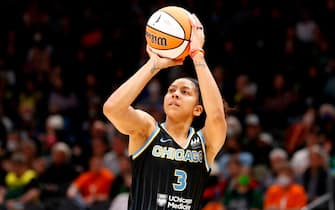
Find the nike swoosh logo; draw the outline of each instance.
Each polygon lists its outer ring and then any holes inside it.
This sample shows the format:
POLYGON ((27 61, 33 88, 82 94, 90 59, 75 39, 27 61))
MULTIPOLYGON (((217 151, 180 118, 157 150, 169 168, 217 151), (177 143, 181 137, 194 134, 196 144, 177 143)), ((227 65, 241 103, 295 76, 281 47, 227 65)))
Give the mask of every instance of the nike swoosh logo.
POLYGON ((160 138, 160 142, 164 143, 172 141, 172 139, 166 139, 160 138))

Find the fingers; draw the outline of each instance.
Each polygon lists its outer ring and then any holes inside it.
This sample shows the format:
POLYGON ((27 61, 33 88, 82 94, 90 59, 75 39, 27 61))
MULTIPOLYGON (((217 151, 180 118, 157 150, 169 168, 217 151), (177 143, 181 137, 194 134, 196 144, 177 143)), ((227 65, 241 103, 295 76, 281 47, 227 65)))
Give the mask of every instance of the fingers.
POLYGON ((191 25, 192 27, 196 27, 198 29, 202 29, 203 27, 200 21, 197 16, 193 13, 193 14, 190 15, 190 19, 191 25))
POLYGON ((186 58, 183 58, 175 60, 175 64, 178 65, 183 65, 183 63, 185 59, 186 58))
POLYGON ((202 25, 200 21, 196 15, 194 14, 191 15, 193 16, 196 26, 198 27, 202 27, 202 25))
POLYGON ((149 57, 157 56, 151 49, 147 44, 146 49, 147 54, 148 52, 149 57))
POLYGON ((156 66, 157 64, 157 68, 161 69, 173 66, 182 65, 183 65, 184 59, 186 58, 178 59, 169 59, 171 58, 162 57, 156 53, 147 45, 146 48, 146 50, 150 58, 150 59, 154 60, 155 64, 156 66))
POLYGON ((190 22, 192 27, 196 26, 196 20, 194 18, 193 14, 189 14, 189 16, 190 22))
POLYGON ((197 49, 202 49, 204 44, 204 33, 203 26, 200 21, 195 14, 191 14, 190 16, 190 20, 192 27, 191 39, 190 46, 190 50, 197 49))
POLYGON ((150 49, 148 45, 146 47, 146 51, 149 55, 150 53, 150 49))

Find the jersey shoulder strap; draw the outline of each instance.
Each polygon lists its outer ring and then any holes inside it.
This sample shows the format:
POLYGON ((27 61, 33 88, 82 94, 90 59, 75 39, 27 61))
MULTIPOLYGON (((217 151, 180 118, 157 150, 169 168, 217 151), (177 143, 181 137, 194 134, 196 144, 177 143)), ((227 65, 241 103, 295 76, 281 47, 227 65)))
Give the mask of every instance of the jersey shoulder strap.
POLYGON ((157 122, 156 125, 152 133, 151 134, 142 146, 136 151, 131 155, 131 159, 135 159, 146 150, 146 149, 153 141, 159 133, 161 129, 159 125, 158 124, 157 122))

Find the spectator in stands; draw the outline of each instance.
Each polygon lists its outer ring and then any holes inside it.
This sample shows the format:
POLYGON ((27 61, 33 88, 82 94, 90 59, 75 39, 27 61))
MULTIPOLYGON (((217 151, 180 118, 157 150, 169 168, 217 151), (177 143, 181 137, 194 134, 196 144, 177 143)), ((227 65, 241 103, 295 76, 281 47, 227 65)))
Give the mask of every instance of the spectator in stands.
POLYGON ((107 139, 104 137, 93 137, 95 138, 91 139, 91 147, 90 145, 91 151, 91 156, 96 156, 102 158, 104 157, 107 152, 109 147, 109 143, 107 139))
POLYGON ((22 138, 21 140, 20 130, 17 130, 15 129, 7 133, 6 140, 6 146, 5 150, 7 154, 8 155, 9 155, 19 150, 21 146, 22 138))
POLYGON ((30 120, 36 116, 36 111, 37 111, 39 107, 38 106, 40 102, 41 96, 41 92, 36 90, 35 82, 31 79, 29 79, 25 81, 24 88, 19 95, 18 110, 18 112, 22 119, 26 120, 30 120))
POLYGON ((228 127, 227 134, 229 136, 234 136, 236 138, 240 141, 241 139, 243 130, 242 125, 240 121, 237 116, 232 115, 228 115, 230 116, 227 116, 227 123, 228 127))
POLYGON ((316 145, 310 149, 309 154, 309 165, 300 178, 301 178, 301 183, 306 191, 308 196, 308 201, 312 201, 323 195, 327 193, 329 188, 327 186, 329 182, 329 177, 327 169, 326 169, 328 165, 326 159, 327 159, 325 156, 326 154, 320 146, 316 145))
POLYGON ((226 170, 227 164, 229 160, 232 156, 237 156, 239 160, 242 164, 243 165, 250 167, 252 166, 254 158, 250 152, 246 150, 243 150, 243 146, 241 142, 242 135, 243 129, 239 119, 235 116, 231 115, 227 117, 227 126, 228 124, 227 133, 227 139, 225 145, 217 156, 215 161, 215 165, 217 165, 219 172, 219 177, 224 178, 228 175, 226 170))
POLYGON ((256 165, 263 166, 269 166, 270 164, 269 159, 269 155, 274 146, 275 142, 275 141, 271 133, 263 131, 264 132, 261 132, 256 142, 257 148, 258 146, 258 151, 262 151, 262 155, 257 154, 259 155, 254 156, 254 166, 258 166, 256 165))
POLYGON ((29 139, 22 139, 20 146, 20 151, 25 154, 24 155, 27 160, 27 163, 30 168, 32 167, 34 162, 36 159, 38 155, 38 149, 36 144, 33 140, 29 139))
POLYGON ((48 103, 48 108, 50 113, 54 113, 69 114, 75 110, 75 109, 78 105, 78 99, 76 93, 69 86, 64 80, 61 75, 57 75, 51 79, 52 88, 49 96, 48 103))
POLYGON ((235 135, 231 136, 227 136, 227 139, 224 147, 222 153, 224 154, 219 154, 219 156, 216 162, 218 165, 220 172, 220 177, 224 177, 228 175, 226 170, 225 170, 229 161, 232 157, 236 156, 240 162, 243 166, 251 167, 253 163, 253 156, 250 152, 241 150, 243 149, 240 143, 235 135))
POLYGON ((49 164, 47 161, 47 167, 45 171, 40 175, 41 191, 41 198, 45 206, 46 210, 57 210, 58 206, 62 199, 66 197, 66 192, 69 186, 73 180, 77 177, 77 173, 74 168, 70 161, 71 159, 71 150, 67 144, 63 142, 59 142, 52 146, 51 155, 51 159, 49 164))
POLYGON ((110 170, 113 174, 118 175, 120 174, 121 170, 120 160, 124 158, 124 157, 128 157, 127 152, 128 154, 128 141, 127 136, 124 135, 120 133, 116 133, 118 134, 114 135, 111 141, 111 149, 109 152, 105 154, 104 159, 104 166, 110 170))
POLYGON ((247 91, 249 87, 250 83, 250 80, 248 76, 249 75, 243 74, 239 75, 238 75, 235 81, 235 88, 234 103, 235 101, 238 105, 240 103, 247 98, 248 93, 247 91))
POLYGON ((23 153, 17 152, 12 155, 10 160, 11 164, 10 170, 1 181, 0 194, 0 202, 1 208, 10 210, 13 209, 24 209, 37 210, 41 209, 40 196, 39 181, 38 183, 37 175, 35 171, 29 168, 26 158, 23 153))
POLYGON ((321 143, 320 141, 320 137, 316 131, 309 131, 305 136, 305 143, 304 147, 294 152, 290 161, 294 171, 295 175, 296 176, 300 176, 306 169, 309 165, 309 152, 311 148, 315 145, 319 145, 321 143))
POLYGON ((109 205, 110 199, 109 201, 111 190, 112 184, 114 179, 114 175, 108 170, 103 167, 102 157, 94 156, 90 159, 90 167, 89 171, 81 174, 74 180, 70 186, 67 191, 67 196, 70 202, 71 203, 65 202, 61 205, 59 209, 64 209, 66 205, 68 210, 71 206, 75 209, 95 209, 100 210, 107 209, 109 205))
POLYGON ((120 172, 113 182, 113 184, 111 194, 112 203, 111 204, 110 210, 127 210, 128 204, 127 206, 128 202, 124 202, 125 199, 129 197, 129 192, 131 185, 132 178, 131 171, 131 164, 129 158, 126 156, 121 156, 123 157, 119 157, 118 161, 120 165, 120 172))
POLYGON ((245 135, 243 139, 243 143, 242 148, 247 151, 248 151, 255 157, 259 154, 257 145, 257 141, 259 138, 260 133, 261 135, 262 129, 262 128, 259 116, 258 115, 254 113, 249 113, 245 118, 245 135))
POLYGON ((227 161, 227 162, 223 168, 216 169, 217 171, 214 175, 210 176, 209 182, 206 187, 204 191, 203 198, 204 203, 221 199, 225 192, 228 190, 235 188, 237 178, 239 174, 243 167, 243 166, 238 156, 238 154, 235 154, 230 157, 227 161), (222 170, 224 170, 224 176, 223 174, 222 176, 223 172, 222 170))
POLYGON ((288 124, 289 108, 293 108, 295 103, 297 99, 296 94, 291 85, 289 84, 288 79, 283 73, 276 73, 273 77, 272 84, 269 95, 265 96, 264 103, 264 113, 266 126, 271 128, 281 129, 279 130, 285 129, 288 124))
POLYGON ((106 128, 106 123, 101 120, 97 120, 99 119, 93 121, 90 127, 89 134, 91 139, 98 137, 99 138, 105 138, 106 136, 106 132, 107 126, 106 128))
MULTIPOLYGON (((7 152, 6 148, 7 146, 7 137, 8 133, 12 131, 13 127, 13 123, 12 121, 4 112, 2 103, 0 103, 0 158, 2 158, 7 152)), ((1 83, 1 78, 0 81, 1 83)))
POLYGON ((44 130, 40 133, 39 133, 37 137, 41 145, 41 148, 42 152, 48 153, 53 145, 57 142, 61 140, 60 138, 60 134, 64 129, 65 125, 65 121, 63 116, 58 114, 50 114, 45 120, 45 125, 44 130))
POLYGON ((204 207, 202 210, 225 210, 224 206, 221 202, 215 201, 210 201, 212 202, 208 202, 204 207))
POLYGON ((298 40, 303 43, 306 44, 314 42, 316 39, 316 35, 318 26, 316 22, 313 20, 311 12, 306 8, 304 8, 302 12, 301 19, 297 22, 296 27, 296 32, 298 40))
POLYGON ((262 195, 259 190, 252 186, 252 179, 250 173, 250 169, 248 168, 243 168, 240 172, 237 178, 235 187, 231 189, 226 190, 223 197, 223 203, 225 207, 226 210, 250 210, 248 209, 257 210, 261 210, 262 208, 262 195))
POLYGON ((315 108, 309 108, 302 114, 301 118, 290 125, 285 129, 284 140, 284 146, 288 153, 289 154, 291 155, 300 148, 304 146, 306 134, 315 130, 316 122, 316 112, 315 108))
POLYGON ((270 163, 270 167, 269 169, 265 171, 265 173, 258 176, 259 177, 258 179, 260 182, 263 193, 264 192, 271 186, 276 182, 276 179, 278 175, 280 167, 284 164, 288 162, 288 156, 287 152, 283 149, 279 148, 274 148, 269 154, 270 163))
MULTIPOLYGON (((335 130, 335 105, 327 103, 323 104, 322 104, 319 109, 320 129, 320 133, 326 138, 325 140, 327 141, 334 142, 335 130)), ((335 74, 335 69, 334 72, 335 74)))
POLYGON ((299 184, 294 181, 294 173, 289 163, 285 163, 280 165, 278 169, 278 174, 275 183, 268 188, 265 194, 264 201, 264 210, 285 209, 291 209, 298 210, 307 205, 307 195, 302 185, 299 184))

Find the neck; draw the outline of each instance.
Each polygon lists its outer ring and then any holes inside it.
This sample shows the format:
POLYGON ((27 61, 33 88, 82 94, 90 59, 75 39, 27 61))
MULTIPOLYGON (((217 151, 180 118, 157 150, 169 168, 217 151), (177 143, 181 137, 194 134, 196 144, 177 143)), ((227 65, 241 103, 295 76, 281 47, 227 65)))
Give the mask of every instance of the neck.
POLYGON ((186 122, 186 121, 177 122, 172 120, 172 119, 167 118, 166 121, 165 125, 166 129, 173 138, 179 143, 183 143, 186 141, 191 124, 186 122))

